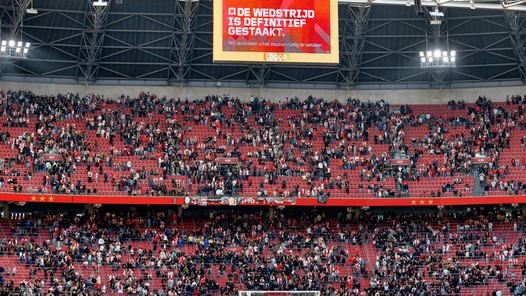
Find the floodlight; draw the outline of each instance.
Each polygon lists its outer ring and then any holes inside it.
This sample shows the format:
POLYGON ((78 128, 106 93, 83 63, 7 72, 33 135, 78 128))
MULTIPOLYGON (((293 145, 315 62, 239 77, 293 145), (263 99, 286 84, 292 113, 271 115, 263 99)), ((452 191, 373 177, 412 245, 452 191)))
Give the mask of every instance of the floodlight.
POLYGON ((437 8, 436 6, 434 11, 429 11, 429 13, 431 16, 438 17, 444 17, 444 13, 438 10, 438 6, 437 8))
POLYGON ((100 7, 104 7, 108 5, 108 2, 106 2, 103 0, 98 0, 93 2, 93 6, 100 7))
POLYGON ((435 50, 423 52, 419 52, 419 55, 421 63, 420 68, 443 68, 456 67, 455 63, 456 59, 456 53, 454 50, 450 51, 437 48, 435 50))
POLYGON ((33 7, 33 0, 31 0, 30 3, 30 7, 28 8, 26 8, 26 13, 29 14, 38 14, 38 10, 33 7))
POLYGON ((23 59, 27 58, 27 54, 29 50, 30 44, 29 42, 25 42, 18 40, 10 39, 12 40, 0 40, 0 59, 23 59))

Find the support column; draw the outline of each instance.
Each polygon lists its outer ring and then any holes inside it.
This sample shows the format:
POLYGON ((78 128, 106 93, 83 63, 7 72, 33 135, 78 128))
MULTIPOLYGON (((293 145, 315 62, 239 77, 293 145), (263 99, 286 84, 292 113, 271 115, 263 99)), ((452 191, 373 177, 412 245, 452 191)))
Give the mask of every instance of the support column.
POLYGON ((85 207, 85 213, 86 211, 89 215, 93 215, 94 211, 94 207, 93 204, 86 204, 85 207))
POLYGON ((357 84, 360 71, 361 64, 365 43, 365 37, 370 13, 371 5, 364 5, 357 7, 354 5, 349 4, 346 8, 345 16, 346 20, 342 29, 342 35, 340 39, 340 57, 339 72, 348 89, 355 88, 357 84))
MULTIPOLYGON (((432 53, 436 49, 449 52, 449 47, 447 33, 447 19, 443 18, 441 19, 431 14, 432 8, 426 8, 424 12, 425 16, 424 20, 426 25, 426 30, 430 30, 432 35, 428 38, 432 39, 428 41, 426 32, 426 51, 432 51, 432 53)), ((448 86, 447 77, 449 71, 447 67, 442 68, 435 68, 429 70, 430 85, 434 88, 442 89, 448 86)), ((442 11, 445 15, 447 9, 443 7, 442 11)))
POLYGON ((10 218, 9 204, 8 202, 4 202, 3 205, 3 211, 4 219, 10 219, 11 217, 10 218))
POLYGON ((172 47, 170 51, 169 79, 177 83, 181 86, 183 86, 188 76, 190 70, 192 58, 197 20, 197 12, 199 8, 199 0, 176 0, 173 22, 172 36, 172 47))
POLYGON ((347 207, 346 206, 346 211, 345 211, 343 219, 347 220, 347 218, 352 219, 353 209, 353 207, 349 207, 351 206, 347 207))
POLYGON ((97 6, 90 2, 90 11, 86 13, 84 21, 85 26, 82 31, 81 40, 82 41, 79 54, 78 69, 82 73, 82 77, 78 77, 83 79, 86 84, 91 84, 97 79, 99 65, 101 60, 103 46, 106 30, 106 26, 109 14, 111 3, 109 0, 107 6, 97 6))
MULTIPOLYGON (((5 36, 2 36, 2 32, 0 32, 0 39, 8 40, 13 39, 23 41, 22 38, 23 38, 21 28, 22 28, 23 20, 26 14, 26 9, 30 1, 31 0, 10 0, 8 5, 6 0, 6 10, 1 14, 2 18, 6 13, 8 19, 10 23, 7 23, 10 27, 9 33, 5 34, 5 36)), ((0 76, 1 77, 9 61, 0 61, 0 76)))
POLYGON ((438 209, 439 215, 440 217, 444 217, 444 208, 443 206, 439 206, 438 209))
POLYGON ((275 216, 275 207, 269 207, 269 212, 268 214, 269 220, 273 220, 275 216))
POLYGON ((245 83, 245 87, 250 87, 255 86, 260 87, 264 87, 266 83, 268 77, 270 73, 271 67, 270 65, 262 64, 258 64, 256 65, 250 65, 248 69, 245 83))
POLYGON ((353 207, 354 213, 354 217, 357 221, 359 219, 361 212, 361 208, 359 207, 355 207, 354 209, 353 207))
POLYGON ((526 38, 524 38, 524 31, 522 25, 523 25, 524 17, 521 18, 521 14, 519 12, 510 10, 504 10, 504 14, 506 19, 509 26, 510 34, 510 40, 517 58, 518 68, 521 74, 521 78, 526 85, 526 38))

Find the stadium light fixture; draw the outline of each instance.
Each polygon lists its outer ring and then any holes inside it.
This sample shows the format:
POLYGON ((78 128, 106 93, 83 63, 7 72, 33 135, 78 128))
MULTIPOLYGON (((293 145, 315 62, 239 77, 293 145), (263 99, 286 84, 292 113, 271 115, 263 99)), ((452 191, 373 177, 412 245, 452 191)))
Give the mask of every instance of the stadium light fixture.
POLYGON ((31 0, 30 3, 30 7, 28 8, 26 8, 26 13, 29 14, 38 14, 38 10, 33 7, 33 0, 31 0))
POLYGON ((440 49, 436 49, 432 51, 423 52, 422 50, 419 54, 421 64, 421 68, 444 68, 455 67, 456 57, 456 51, 453 50, 448 52, 440 49))
POLYGON ((38 10, 33 8, 27 8, 26 11, 27 14, 38 14, 38 10))
MULTIPOLYGON (((8 39, 0 39, 0 59, 23 59, 27 58, 27 55, 29 51, 30 46, 30 42, 23 42, 23 17, 20 23, 20 36, 15 36, 19 34, 11 34, 8 39)), ((31 4, 31 10, 32 8, 32 0, 29 2, 24 2, 26 3, 26 7, 21 7, 22 9, 27 7, 29 3, 31 4)), ((2 31, 1 24, 0 25, 0 32, 2 31)), ((28 12, 26 9, 26 13, 32 13, 28 12)))
POLYGON ((104 7, 108 5, 108 2, 107 2, 103 0, 98 0, 93 2, 93 6, 98 7, 104 7))
POLYGON ((11 39, 12 40, 0 40, 0 58, 5 59, 26 59, 30 48, 30 42, 24 42, 19 40, 15 40, 11 39))
POLYGON ((439 17, 444 17, 444 13, 441 11, 439 11, 438 6, 436 6, 434 11, 431 11, 428 13, 432 16, 436 18, 439 17))

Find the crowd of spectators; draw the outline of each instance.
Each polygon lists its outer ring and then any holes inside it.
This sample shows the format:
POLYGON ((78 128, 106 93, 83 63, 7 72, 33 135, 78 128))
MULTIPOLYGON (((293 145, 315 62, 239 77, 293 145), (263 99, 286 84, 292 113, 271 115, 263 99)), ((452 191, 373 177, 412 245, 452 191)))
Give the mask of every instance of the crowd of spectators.
MULTIPOLYGON (((185 230, 179 227, 180 219, 174 213, 152 212, 142 217, 133 213, 125 215, 108 213, 83 217, 60 214, 34 214, 19 218, 17 227, 13 227, 9 235, 0 241, 0 251, 4 257, 17 258, 12 266, 2 266, 10 272, 2 275, 3 289, 27 294, 48 293, 55 295, 74 293, 97 293, 149 295, 233 295, 238 289, 261 290, 322 290, 326 296, 343 291, 341 287, 335 288, 333 284, 342 281, 359 288, 358 278, 367 275, 364 256, 358 252, 352 253, 340 243, 350 239, 347 233, 336 234, 320 213, 305 213, 285 216, 282 212, 273 219, 264 218, 261 213, 246 214, 212 213, 200 226, 185 230), (30 271, 26 281, 19 283, 8 282, 14 277, 13 268, 30 271), (354 271, 352 277, 340 275, 340 270, 346 266, 354 271), (37 239, 32 234, 42 235, 42 228, 47 229, 49 237, 37 239)), ((354 238, 354 245, 362 242, 354 238)))
POLYGON ((395 214, 384 217, 382 222, 376 224, 373 220, 370 227, 374 227, 372 242, 377 249, 376 262, 370 281, 369 296, 377 293, 391 295, 410 293, 414 295, 466 295, 465 288, 486 286, 495 281, 504 284, 499 288, 495 288, 491 291, 486 291, 487 295, 523 295, 525 286, 525 278, 516 273, 519 267, 519 258, 524 259, 526 249, 522 235, 511 236, 511 241, 507 239, 509 233, 524 232, 524 217, 520 215, 507 215, 503 212, 475 212, 460 213, 438 218, 434 212, 421 215, 409 214, 395 214), (520 237, 519 241, 515 241, 514 237, 520 237), (494 227, 500 225, 498 230, 494 227))
POLYGON ((114 194, 143 195, 239 195, 258 186, 257 197, 303 197, 352 193, 380 197, 409 196, 440 196, 449 191, 461 195, 472 191, 468 184, 453 190, 413 191, 412 186, 424 179, 434 180, 438 178, 456 176, 461 177, 474 176, 485 191, 497 190, 514 192, 523 189, 520 180, 501 179, 510 164, 499 162, 500 155, 511 148, 510 138, 516 127, 524 125, 521 96, 509 98, 509 106, 497 105, 485 97, 479 97, 474 104, 451 100, 448 109, 466 111, 463 116, 416 114, 409 105, 393 106, 383 100, 366 102, 351 98, 344 103, 312 97, 306 99, 288 98, 278 103, 253 97, 247 102, 227 95, 211 96, 196 100, 167 98, 141 92, 136 98, 124 96, 111 99, 96 95, 62 94, 51 96, 37 95, 27 91, 0 92, 0 112, 6 128, 0 135, 3 144, 18 152, 16 157, 6 159, 1 165, 2 179, 8 178, 14 185, 21 177, 32 185, 13 187, 18 192, 97 194, 101 187, 110 184, 114 194), (484 167, 474 170, 472 157, 487 156, 491 161, 484 167), (424 126, 428 131, 406 138, 406 129, 424 126), (238 159, 237 165, 220 165, 217 160, 220 156, 238 159), (407 158, 409 164, 399 167, 392 165, 392 159, 407 158), (288 177, 301 177, 302 182, 288 185, 288 177), (48 154, 60 155, 60 161, 45 159, 48 154), (441 155, 442 159, 428 160, 432 155, 441 155))
POLYGON ((498 291, 504 295, 523 295, 525 287, 526 260, 525 217, 515 212, 511 214, 495 210, 481 211, 447 212, 440 217, 434 212, 415 214, 362 212, 326 213, 314 209, 308 212, 291 210, 277 211, 273 218, 262 212, 243 213, 210 211, 207 218, 184 220, 171 211, 151 211, 146 214, 131 211, 126 213, 102 212, 82 216, 55 212, 18 215, 11 230, 4 230, 5 235, 0 241, 0 252, 3 258, 0 270, 0 290, 7 293, 58 295, 66 294, 201 295, 236 295, 237 290, 313 290, 325 295, 464 295, 476 286, 489 295, 498 291))

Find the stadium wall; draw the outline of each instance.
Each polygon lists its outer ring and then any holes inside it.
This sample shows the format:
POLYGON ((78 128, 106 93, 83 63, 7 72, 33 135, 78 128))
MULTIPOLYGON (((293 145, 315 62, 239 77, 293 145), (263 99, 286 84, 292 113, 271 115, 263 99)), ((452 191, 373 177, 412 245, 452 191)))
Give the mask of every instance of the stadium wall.
POLYGON ((161 86, 132 86, 56 84, 16 82, 0 81, 0 89, 30 90, 37 94, 77 93, 81 95, 90 94, 101 94, 111 98, 119 97, 121 94, 135 96, 144 91, 172 98, 190 99, 202 98, 208 95, 217 95, 228 94, 244 100, 249 99, 251 96, 268 99, 275 101, 282 100, 286 97, 296 97, 303 99, 311 95, 328 99, 339 99, 343 101, 350 97, 373 101, 384 99, 393 104, 437 104, 446 103, 452 99, 463 99, 467 102, 472 102, 479 96, 485 96, 494 101, 503 101, 507 95, 525 95, 526 87, 519 86, 477 88, 433 89, 417 89, 413 90, 405 89, 351 90, 298 89, 250 88, 225 88, 221 87, 213 88, 161 86))
POLYGON ((526 195, 505 195, 449 197, 431 197, 391 198, 365 198, 353 196, 346 198, 330 198, 324 203, 319 203, 317 198, 296 198, 292 200, 263 200, 252 197, 230 197, 224 198, 208 197, 158 196, 153 197, 149 196, 109 195, 79 195, 57 194, 13 193, 1 192, 0 201, 14 202, 19 204, 32 203, 80 204, 130 204, 203 206, 339 206, 380 207, 384 206, 397 207, 410 207, 414 208, 423 207, 450 206, 499 204, 513 205, 526 204, 526 195))

